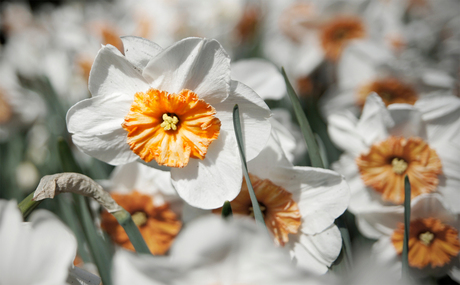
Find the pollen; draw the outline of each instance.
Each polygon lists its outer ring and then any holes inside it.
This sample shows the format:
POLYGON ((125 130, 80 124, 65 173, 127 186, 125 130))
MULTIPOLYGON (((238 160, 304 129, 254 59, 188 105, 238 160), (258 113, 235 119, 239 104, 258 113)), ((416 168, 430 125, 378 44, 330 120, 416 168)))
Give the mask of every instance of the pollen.
POLYGON ((386 140, 372 145, 368 153, 360 155, 356 160, 362 179, 365 185, 374 189, 377 193, 381 194, 383 200, 397 204, 402 204, 404 201, 404 177, 407 174, 411 183, 411 199, 421 194, 434 192, 439 182, 438 176, 442 173, 442 168, 441 161, 435 151, 429 147, 427 143, 420 138, 415 137, 409 138, 395 137, 391 136, 386 140))
POLYGON ((183 90, 177 94, 150 88, 146 93, 140 92, 136 93, 134 100, 129 112, 125 117, 122 126, 127 132, 127 141, 131 150, 143 160, 147 162, 154 160, 160 165, 172 167, 183 167, 187 165, 190 158, 204 159, 208 148, 212 141, 216 140, 220 132, 221 121, 215 117, 216 112, 214 108, 203 100, 198 98, 197 94, 189 90, 183 90))
MULTIPOLYGON (((275 244, 283 246, 289 241, 289 234, 297 234, 301 224, 301 215, 297 204, 292 198, 292 194, 281 187, 266 179, 261 179, 255 175, 249 174, 252 185, 267 227, 274 237, 275 244)), ((242 215, 254 217, 254 213, 251 201, 245 179, 243 179, 242 188, 240 194, 231 202, 232 210, 235 215, 242 215)), ((215 213, 220 215, 222 208, 213 210, 214 214, 215 213)))
MULTIPOLYGON (((408 259, 410 267, 415 267, 421 269, 425 268, 430 265, 431 268, 442 267, 450 263, 454 257, 458 257, 460 250, 460 242, 458 236, 458 230, 451 226, 443 223, 438 219, 430 217, 417 219, 410 222, 408 250, 408 259)), ((402 254, 404 231, 404 224, 401 222, 391 236, 391 240, 396 252, 400 255, 402 254)))
POLYGON ((403 159, 395 158, 392 161, 392 166, 393 172, 397 174, 401 174, 405 172, 408 166, 407 161, 406 163, 403 159))
POLYGON ((358 88, 356 98, 357 105, 362 108, 364 105, 367 97, 371 92, 375 92, 382 99, 386 106, 397 103, 403 103, 407 104, 414 105, 418 98, 417 92, 415 90, 412 86, 395 78, 390 77, 386 78, 379 79, 363 85, 358 88))
POLYGON ((337 61, 346 45, 352 40, 357 39, 364 38, 366 34, 365 29, 363 22, 359 18, 355 17, 347 16, 340 16, 330 21, 323 26, 320 33, 321 41, 322 46, 326 56, 330 60, 337 61))
MULTIPOLYGON (((120 194, 114 193, 112 196, 116 202, 132 215, 132 219, 137 226, 152 254, 159 255, 165 254, 169 249, 175 238, 179 232, 182 224, 174 212, 170 209, 169 204, 155 205, 152 197, 135 191, 128 194, 120 194)), ((114 216, 106 211, 101 213, 101 226, 109 235, 114 242, 127 249, 135 250, 122 226, 119 224, 114 216)))
POLYGON ((163 114, 162 118, 163 120, 163 122, 160 126, 165 130, 177 130, 177 126, 176 126, 179 121, 179 120, 176 116, 172 116, 172 117, 167 114, 163 114))

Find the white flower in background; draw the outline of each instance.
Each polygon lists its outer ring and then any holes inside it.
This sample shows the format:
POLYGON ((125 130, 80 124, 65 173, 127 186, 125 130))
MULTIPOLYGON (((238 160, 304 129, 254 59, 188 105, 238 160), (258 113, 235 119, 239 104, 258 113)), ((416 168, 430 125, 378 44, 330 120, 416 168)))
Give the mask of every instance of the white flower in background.
POLYGON ((325 60, 333 62, 338 60, 343 49, 350 41, 368 36, 369 31, 367 27, 371 21, 367 21, 362 15, 365 7, 364 1, 283 1, 271 1, 267 8, 266 27, 263 42, 263 51, 265 55, 279 66, 284 66, 287 71, 293 74, 296 80, 307 76, 325 60))
POLYGON ((8 139, 12 134, 21 130, 28 126, 32 125, 37 119, 42 118, 46 115, 46 106, 42 98, 36 93, 30 90, 21 87, 11 65, 2 59, 0 65, 0 76, 2 80, 0 83, 0 142, 8 139))
POLYGON ((21 213, 17 207, 16 203, 12 201, 0 200, 0 284, 14 284, 19 285, 42 284, 57 285, 66 284, 68 273, 76 254, 77 243, 73 235, 63 224, 60 220, 49 212, 44 210, 36 210, 29 219, 30 223, 23 223, 21 213))
POLYGON ((186 285, 239 284, 258 284, 262 285, 295 284, 323 284, 327 279, 317 279, 296 268, 291 264, 287 252, 274 246, 266 231, 256 226, 253 222, 243 219, 233 219, 225 220, 220 217, 207 216, 193 222, 181 233, 171 249, 170 258, 161 258, 150 256, 142 256, 131 254, 125 251, 117 251, 114 257, 112 274, 115 285, 128 284, 157 284, 186 285))
MULTIPOLYGON (((147 166, 137 162, 133 162, 128 164, 116 167, 112 173, 109 181, 105 181, 104 186, 111 194, 113 199, 122 207, 131 214, 134 222, 138 227, 151 252, 155 255, 164 254, 168 251, 176 236, 181 228, 182 224, 179 219, 179 215, 181 211, 183 202, 178 196, 171 183, 170 172, 158 170, 147 166)), ((115 218, 109 212, 105 211, 101 215, 101 226, 109 235, 115 243, 129 249, 135 250, 124 230, 115 218)))
MULTIPOLYGON (((429 275, 440 276, 447 274, 455 280, 460 282, 460 225, 459 214, 452 211, 439 194, 427 194, 415 198, 411 203, 411 218, 409 234, 408 260, 412 275, 421 277, 429 275)), ((378 239, 373 248, 373 254, 379 263, 389 266, 395 275, 401 275, 401 255, 403 246, 404 226, 404 206, 394 206, 381 209, 376 209, 364 212, 357 215, 358 226, 363 234, 368 237, 378 239)))
MULTIPOLYGON (((289 250, 293 258, 298 266, 316 274, 323 274, 327 272, 329 266, 335 261, 341 250, 342 240, 339 230, 334 224, 334 220, 344 212, 348 205, 350 192, 348 186, 343 177, 334 171, 318 168, 293 166, 286 158, 284 152, 281 148, 276 130, 273 127, 273 133, 268 144, 257 157, 248 163, 250 179, 267 227, 273 238, 274 243, 289 250)), ((243 180, 241 193, 230 203, 235 217, 248 216, 254 217, 253 209, 246 183, 243 180)), ((209 212, 184 205, 183 219, 186 224, 198 216, 207 215, 209 212)), ((221 214, 221 208, 212 211, 216 214, 221 214)))
POLYGON ((321 97, 321 111, 326 118, 335 113, 350 109, 354 114, 359 115, 368 95, 373 91, 378 94, 386 105, 397 103, 405 103, 413 105, 418 99, 433 92, 443 92, 452 94, 454 80, 445 72, 427 67, 422 58, 411 59, 404 56, 397 56, 387 48, 375 42, 362 40, 353 42, 345 49, 337 67, 337 84, 329 88, 325 96, 321 97), (416 62, 418 66, 413 66, 412 62, 416 62))
POLYGON ((286 93, 286 86, 283 77, 278 69, 271 63, 265 60, 256 58, 252 59, 245 59, 234 62, 231 66, 231 75, 232 79, 239 81, 250 87, 252 89, 264 100, 279 100, 283 98, 286 93))
POLYGON ((230 79, 230 59, 217 41, 195 38, 184 39, 164 50, 155 44, 142 38, 127 37, 123 39, 125 56, 110 44, 101 48, 92 67, 88 88, 94 97, 78 103, 69 110, 67 116, 67 126, 74 142, 81 151, 113 165, 120 165, 138 160, 150 166, 170 169, 174 187, 185 201, 194 206, 209 209, 222 206, 225 200, 231 200, 240 192, 241 178, 241 165, 233 129, 232 111, 235 104, 240 106, 247 159, 252 159, 258 154, 268 138, 270 132, 269 109, 260 97, 242 83, 230 79))
POLYGON ((329 121, 329 133, 334 143, 345 152, 339 161, 332 165, 334 169, 345 176, 351 188, 351 198, 349 210, 355 214, 372 209, 401 204, 404 199, 404 178, 407 173, 411 184, 412 198, 425 193, 438 192, 443 196, 454 211, 460 212, 460 208, 457 202, 460 198, 460 180, 458 175, 460 168, 460 147, 459 143, 460 117, 460 99, 454 96, 438 95, 428 96, 418 100, 414 106, 407 104, 393 104, 386 107, 380 97, 372 93, 367 99, 362 115, 359 120, 350 113, 346 113, 331 115, 329 121))

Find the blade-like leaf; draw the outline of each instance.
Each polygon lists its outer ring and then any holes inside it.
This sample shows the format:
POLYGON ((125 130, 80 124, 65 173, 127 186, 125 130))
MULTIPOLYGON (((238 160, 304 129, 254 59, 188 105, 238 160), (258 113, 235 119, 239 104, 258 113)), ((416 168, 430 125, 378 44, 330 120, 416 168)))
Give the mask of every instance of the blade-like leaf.
POLYGON ((222 213, 221 213, 223 218, 225 218, 232 217, 233 215, 232 209, 231 205, 229 201, 225 201, 223 206, 222 209, 222 213))
POLYGON ((409 179, 406 174, 404 182, 405 189, 404 212, 404 237, 403 241, 402 262, 402 274, 403 278, 408 278, 409 276, 408 250, 409 234, 410 225, 411 205, 411 187, 409 179))
POLYGON ((286 84, 287 92, 292 103, 294 111, 296 117, 300 127, 308 148, 308 152, 313 166, 314 167, 324 168, 323 162, 321 157, 319 148, 314 135, 312 131, 309 123, 304 113, 300 102, 292 86, 289 81, 285 72, 284 68, 281 68, 281 72, 284 78, 286 84))
POLYGON ((265 222, 256 197, 249 177, 246 161, 244 149, 243 137, 241 127, 239 109, 237 103, 233 109, 233 121, 238 147, 243 168, 243 174, 245 178, 250 196, 252 204, 254 214, 256 222, 261 225, 265 226, 265 222))

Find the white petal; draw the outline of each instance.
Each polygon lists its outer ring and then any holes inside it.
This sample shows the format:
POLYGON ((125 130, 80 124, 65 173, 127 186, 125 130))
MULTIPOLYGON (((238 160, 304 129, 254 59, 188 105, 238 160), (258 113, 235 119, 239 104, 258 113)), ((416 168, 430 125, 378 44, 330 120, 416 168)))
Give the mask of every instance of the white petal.
POLYGON ((148 90, 149 86, 138 70, 114 47, 110 45, 102 47, 99 51, 94 62, 90 73, 89 82, 89 89, 93 97, 110 95, 115 93, 133 96, 137 92, 144 92, 148 90))
POLYGON ((202 99, 212 105, 224 101, 227 97, 229 93, 230 69, 230 61, 229 57, 217 41, 197 38, 187 38, 162 51, 160 54, 149 62, 143 72, 144 77, 156 88, 167 91, 171 93, 177 93, 184 89, 188 89, 194 91, 202 99))
POLYGON ((411 201, 411 220, 419 218, 423 218, 432 217, 440 219, 443 223, 454 223, 457 219, 456 215, 451 212, 451 210, 443 197, 437 193, 432 194, 420 195, 415 198, 411 201))
POLYGON ((124 49, 124 54, 127 60, 141 73, 148 63, 153 58, 162 51, 162 48, 156 44, 146 39, 140 37, 130 36, 121 37, 124 49))
POLYGON ((406 104, 392 104, 388 106, 388 110, 394 122, 394 127, 389 130, 390 134, 394 136, 412 137, 413 136, 420 137, 426 140, 427 136, 422 119, 422 114, 416 109, 412 105, 406 104))
POLYGON ((337 145, 340 149, 344 150, 354 156, 357 156, 365 151, 367 148, 358 132, 357 127, 358 120, 352 113, 346 112, 338 114, 332 114, 328 119, 328 133, 335 145, 337 145))
POLYGON ((226 200, 231 201, 237 196, 241 189, 242 179, 242 168, 235 137, 221 129, 219 137, 216 141, 212 142, 204 160, 194 159, 190 159, 188 165, 182 169, 178 168, 171 169, 171 177, 174 185, 180 197, 193 206, 204 209, 211 209, 221 207, 226 200))
POLYGON ((375 93, 371 93, 367 98, 363 110, 362 115, 357 125, 357 130, 363 140, 367 145, 371 145, 375 142, 385 139, 388 135, 388 128, 391 128, 395 125, 388 111, 381 98, 375 93))
POLYGON ((232 79, 243 83, 251 88, 260 96, 265 100, 267 99, 278 100, 282 98, 286 93, 286 89, 284 80, 278 69, 271 63, 262 59, 249 59, 247 60, 241 60, 236 62, 231 65, 231 75, 232 79))
POLYGON ((404 214, 404 208, 401 206, 391 206, 389 207, 382 207, 373 211, 361 212, 356 215, 357 225, 361 233, 368 238, 377 239, 383 236, 390 236, 397 227, 399 223, 403 222, 404 214))
POLYGON ((233 118, 233 109, 236 103, 238 104, 243 136, 243 140, 245 144, 245 153, 247 161, 251 160, 258 155, 267 142, 270 135, 271 125, 269 121, 270 111, 268 107, 262 99, 251 89, 240 82, 235 81, 231 81, 231 87, 230 96, 224 102, 214 106, 217 112, 217 116, 221 121, 223 129, 227 130, 230 135, 234 137, 233 118))
POLYGON ((335 225, 331 225, 327 230, 315 235, 311 235, 301 234, 298 241, 292 246, 293 254, 298 266, 302 268, 317 274, 323 274, 327 272, 329 266, 335 261, 339 254, 342 246, 342 238, 339 230, 335 225))

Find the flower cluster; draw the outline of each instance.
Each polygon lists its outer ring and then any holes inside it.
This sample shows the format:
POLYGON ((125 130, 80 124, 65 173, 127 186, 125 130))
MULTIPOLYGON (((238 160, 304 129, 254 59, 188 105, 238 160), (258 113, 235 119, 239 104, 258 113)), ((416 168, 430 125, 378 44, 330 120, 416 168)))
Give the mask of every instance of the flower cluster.
POLYGON ((269 1, 215 0, 127 0, 101 1, 34 1, 1 3, 0 11, 0 209, 0 284, 307 284, 458 284, 460 280, 460 57, 459 0, 409 0, 277 0, 269 1))

